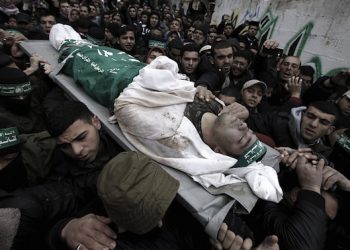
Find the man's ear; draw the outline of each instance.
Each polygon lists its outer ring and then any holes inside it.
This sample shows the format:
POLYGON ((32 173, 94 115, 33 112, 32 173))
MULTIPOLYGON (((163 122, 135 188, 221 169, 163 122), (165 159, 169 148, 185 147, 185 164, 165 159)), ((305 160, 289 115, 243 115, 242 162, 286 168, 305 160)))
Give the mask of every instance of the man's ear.
POLYGON ((333 126, 330 126, 328 130, 326 135, 329 135, 335 131, 335 126, 331 125, 333 126))
POLYGON ((225 154, 223 150, 217 145, 216 145, 213 150, 214 152, 222 154, 225 154))
POLYGON ((101 123, 97 116, 95 115, 91 118, 92 120, 92 125, 98 130, 102 129, 101 128, 101 123))
POLYGON ((209 56, 209 60, 211 64, 214 64, 214 60, 213 56, 209 56))
POLYGON ((116 39, 117 44, 120 44, 120 38, 118 36, 116 39))

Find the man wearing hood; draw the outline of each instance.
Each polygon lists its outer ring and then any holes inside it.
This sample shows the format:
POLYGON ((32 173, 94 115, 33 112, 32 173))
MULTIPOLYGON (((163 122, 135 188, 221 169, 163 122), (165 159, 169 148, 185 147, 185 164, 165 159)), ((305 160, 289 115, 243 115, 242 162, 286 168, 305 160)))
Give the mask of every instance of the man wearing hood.
POLYGON ((324 101, 318 101, 312 103, 308 106, 293 108, 290 114, 281 112, 277 113, 262 114, 253 114, 246 121, 249 127, 254 131, 268 135, 274 139, 277 146, 283 146, 297 149, 300 148, 312 148, 315 152, 320 153, 327 157, 332 148, 324 144, 323 137, 333 132, 335 128, 334 124, 338 116, 338 109, 333 103, 324 101))

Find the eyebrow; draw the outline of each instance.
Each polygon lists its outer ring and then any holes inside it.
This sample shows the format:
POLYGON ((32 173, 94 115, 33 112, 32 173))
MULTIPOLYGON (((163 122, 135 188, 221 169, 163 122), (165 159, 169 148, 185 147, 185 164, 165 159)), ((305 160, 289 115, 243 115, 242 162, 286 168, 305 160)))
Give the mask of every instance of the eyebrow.
POLYGON ((57 144, 61 147, 69 145, 73 142, 80 139, 84 136, 86 135, 87 131, 85 130, 83 131, 73 138, 70 142, 66 142, 62 143, 57 142, 57 144))

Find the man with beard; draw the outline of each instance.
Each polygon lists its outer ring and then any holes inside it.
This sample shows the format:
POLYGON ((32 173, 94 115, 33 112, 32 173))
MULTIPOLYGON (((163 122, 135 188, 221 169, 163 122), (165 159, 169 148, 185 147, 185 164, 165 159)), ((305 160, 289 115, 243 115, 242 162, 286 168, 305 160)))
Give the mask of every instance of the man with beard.
POLYGON ((229 77, 230 81, 228 84, 225 81, 225 86, 222 87, 221 99, 227 100, 231 98, 224 93, 232 93, 231 96, 239 97, 240 92, 244 84, 248 81, 254 78, 253 73, 249 70, 250 64, 251 66, 252 57, 251 52, 245 50, 241 50, 234 53, 233 60, 229 77))
POLYGON ((4 117, 10 119, 17 127, 20 133, 28 133, 39 132, 45 130, 44 115, 41 105, 41 101, 43 98, 43 93, 37 88, 32 85, 28 76, 20 69, 7 66, 0 69, 0 117, 4 117))
POLYGON ((231 68, 233 60, 233 49, 229 41, 222 41, 218 42, 214 42, 211 49, 212 57, 210 62, 203 60, 200 66, 200 72, 203 72, 199 78, 194 84, 199 87, 199 91, 198 95, 200 99, 205 99, 209 101, 209 99, 211 92, 220 91, 223 86, 227 86, 230 82, 229 75, 231 68))

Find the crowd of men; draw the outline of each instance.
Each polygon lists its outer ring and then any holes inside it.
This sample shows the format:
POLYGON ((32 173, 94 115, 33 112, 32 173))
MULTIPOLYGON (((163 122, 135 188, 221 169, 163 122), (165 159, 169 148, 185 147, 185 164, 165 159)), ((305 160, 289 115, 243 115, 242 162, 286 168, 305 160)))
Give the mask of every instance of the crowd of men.
POLYGON ((153 2, 136 0, 112 1, 45 0, 33 1, 0 1, 0 105, 0 217, 5 219, 0 224, 0 244, 6 249, 208 249, 272 249, 350 249, 349 231, 350 179, 349 162, 350 152, 350 69, 315 79, 315 71, 311 66, 303 64, 299 56, 285 55, 275 40, 258 41, 259 21, 250 20, 236 27, 225 14, 219 26, 210 24, 212 10, 199 0, 192 0, 185 12, 182 4, 171 6, 164 2, 154 7, 153 2), (48 40, 52 27, 59 23, 71 26, 82 38, 97 46, 106 46, 123 52, 139 60, 137 71, 159 56, 167 56, 178 64, 179 72, 193 82, 197 92, 193 102, 186 106, 185 115, 193 124, 202 140, 215 152, 240 159, 249 154, 258 153, 252 161, 260 161, 266 154, 265 144, 278 150, 279 181, 284 193, 283 199, 278 203, 260 200, 249 214, 236 212, 227 216, 219 231, 216 239, 209 239, 203 228, 174 197, 179 185, 177 181, 141 153, 125 152, 104 130, 96 114, 92 114, 83 103, 68 100, 61 89, 56 86, 48 76, 51 69, 42 57, 33 54, 29 59, 19 47, 19 42, 27 40, 48 40), (259 145, 261 150, 251 151, 251 145, 259 145))

